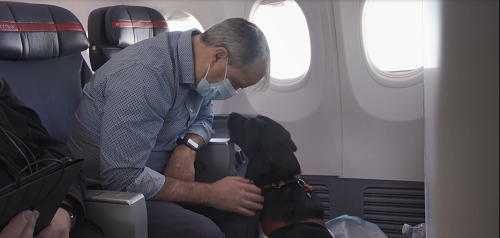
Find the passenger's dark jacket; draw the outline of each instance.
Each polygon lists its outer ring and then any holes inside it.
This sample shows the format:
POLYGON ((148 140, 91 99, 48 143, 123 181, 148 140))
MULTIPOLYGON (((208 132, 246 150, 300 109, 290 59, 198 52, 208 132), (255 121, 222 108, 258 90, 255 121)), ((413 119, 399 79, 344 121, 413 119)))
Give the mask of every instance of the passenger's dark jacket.
MULTIPOLYGON (((48 132, 42 124, 36 112, 24 104, 14 93, 6 81, 0 75, 0 126, 4 129, 21 139, 24 144, 29 148, 37 160, 48 158, 56 158, 61 159, 65 157, 73 157, 71 153, 64 143, 50 136, 48 132)), ((72 200, 73 205, 77 212, 77 225, 83 221, 84 213, 83 196, 85 189, 85 174, 81 171, 67 193, 66 199, 72 200)), ((0 135, 0 155, 6 158, 18 158, 16 162, 22 168, 28 164, 14 145, 6 140, 4 135, 0 135)), ((28 159, 32 160, 28 151, 28 159)), ((4 133, 0 129, 0 133, 4 133)))

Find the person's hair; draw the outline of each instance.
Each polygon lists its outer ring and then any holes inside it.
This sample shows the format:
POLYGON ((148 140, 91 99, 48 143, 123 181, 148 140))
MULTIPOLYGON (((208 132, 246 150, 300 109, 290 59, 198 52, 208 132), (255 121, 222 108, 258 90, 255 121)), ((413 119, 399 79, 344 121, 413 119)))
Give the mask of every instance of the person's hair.
POLYGON ((270 79, 270 52, 266 37, 262 31, 254 24, 242 18, 229 18, 208 28, 205 32, 201 34, 201 42, 207 46, 224 47, 228 52, 228 65, 244 71, 254 64, 257 60, 262 59, 263 67, 262 78, 257 88, 259 91, 267 89, 270 79))

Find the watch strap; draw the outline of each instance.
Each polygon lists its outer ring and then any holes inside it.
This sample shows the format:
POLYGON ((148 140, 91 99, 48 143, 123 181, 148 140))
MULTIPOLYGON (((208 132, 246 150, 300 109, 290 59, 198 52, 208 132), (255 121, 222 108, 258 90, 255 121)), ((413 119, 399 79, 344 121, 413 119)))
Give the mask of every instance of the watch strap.
POLYGON ((184 144, 190 148, 191 149, 198 153, 198 148, 188 142, 188 140, 190 140, 194 143, 197 143, 192 140, 188 138, 179 138, 178 140, 177 138, 176 144, 179 145, 184 144))
POLYGON ((65 210, 69 214, 71 222, 71 228, 73 228, 76 224, 77 217, 77 213, 75 209, 72 207, 64 203, 61 203, 61 205, 59 207, 65 210))

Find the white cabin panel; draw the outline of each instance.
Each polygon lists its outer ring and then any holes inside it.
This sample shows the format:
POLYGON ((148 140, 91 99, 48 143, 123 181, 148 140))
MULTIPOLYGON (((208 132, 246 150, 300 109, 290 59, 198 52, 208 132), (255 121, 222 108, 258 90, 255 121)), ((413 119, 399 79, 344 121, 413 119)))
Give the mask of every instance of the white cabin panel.
POLYGON ((366 67, 362 48, 361 27, 362 13, 364 0, 352 0, 348 1, 334 1, 335 28, 337 32, 338 42, 342 111, 343 149, 343 177, 348 178, 395 180, 412 181, 424 181, 424 150, 423 83, 403 88, 390 88, 377 83, 369 74, 366 67))

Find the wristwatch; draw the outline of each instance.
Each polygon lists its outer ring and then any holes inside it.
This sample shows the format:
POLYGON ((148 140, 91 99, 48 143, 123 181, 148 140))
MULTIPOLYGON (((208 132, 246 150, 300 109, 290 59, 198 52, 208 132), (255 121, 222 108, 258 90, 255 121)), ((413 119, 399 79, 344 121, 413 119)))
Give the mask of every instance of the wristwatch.
POLYGON ((185 144, 186 145, 190 148, 197 152, 198 152, 199 146, 194 140, 187 138, 180 138, 176 140, 177 145, 185 144))
POLYGON ((60 208, 64 209, 69 214, 71 223, 71 229, 76 225, 77 215, 77 213, 75 209, 68 205, 64 203, 61 203, 60 208))

